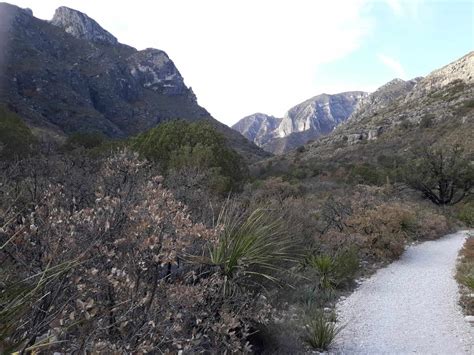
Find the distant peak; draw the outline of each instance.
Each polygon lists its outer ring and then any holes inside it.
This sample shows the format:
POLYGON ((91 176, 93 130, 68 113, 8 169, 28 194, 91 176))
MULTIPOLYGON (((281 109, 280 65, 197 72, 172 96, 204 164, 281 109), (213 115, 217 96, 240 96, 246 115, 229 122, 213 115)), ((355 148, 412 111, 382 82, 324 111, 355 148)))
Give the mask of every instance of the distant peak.
POLYGON ((118 44, 117 38, 104 29, 94 20, 82 12, 64 6, 57 9, 51 22, 52 24, 62 28, 68 33, 77 38, 99 43, 112 44, 118 44))

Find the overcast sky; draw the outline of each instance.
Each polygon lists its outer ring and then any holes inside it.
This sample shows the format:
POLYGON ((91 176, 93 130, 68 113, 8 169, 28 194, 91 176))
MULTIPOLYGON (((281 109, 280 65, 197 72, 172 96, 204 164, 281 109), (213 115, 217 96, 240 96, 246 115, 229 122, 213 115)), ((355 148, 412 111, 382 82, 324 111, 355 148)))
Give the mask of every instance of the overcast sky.
POLYGON ((51 19, 56 8, 60 6, 68 6, 87 13, 122 42, 141 49, 152 47, 166 51, 179 69, 187 85, 192 87, 200 103, 216 118, 230 125, 245 116, 257 112, 281 116, 292 106, 320 93, 334 93, 352 90, 371 91, 396 77, 404 79, 425 75, 431 71, 458 58, 474 49, 474 0, 255 0, 136 0, 132 1, 66 0, 11 0, 7 2, 32 9, 36 18, 51 19))

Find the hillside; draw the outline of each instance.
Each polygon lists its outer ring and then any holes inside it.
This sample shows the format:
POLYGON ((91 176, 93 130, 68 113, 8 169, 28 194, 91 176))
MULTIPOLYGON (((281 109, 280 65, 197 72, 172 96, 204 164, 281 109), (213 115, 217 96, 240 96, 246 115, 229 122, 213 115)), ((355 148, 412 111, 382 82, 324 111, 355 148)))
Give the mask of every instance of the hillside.
POLYGON ((150 48, 140 51, 118 42, 115 37, 86 15, 75 10, 64 7, 59 8, 50 22, 35 18, 31 12, 5 3, 0 3, 0 38, 4 41, 1 59, 3 69, 0 73, 0 103, 7 104, 10 110, 17 112, 38 134, 60 136, 76 132, 99 132, 111 138, 124 138, 146 130, 160 123, 178 118, 191 121, 208 119, 227 137, 231 145, 252 161, 267 155, 234 131, 213 119, 207 111, 199 105, 192 89, 186 86, 183 78, 173 62, 164 51, 150 48))
POLYGON ((279 159, 271 160, 281 165, 322 163, 335 164, 377 163, 377 159, 402 155, 408 148, 424 145, 461 143, 468 151, 474 151, 474 100, 474 52, 472 52, 440 69, 434 71, 424 78, 419 78, 405 82, 397 79, 386 84, 367 97, 347 121, 339 126, 329 135, 307 145, 298 152, 291 152, 279 159))
POLYGON ((283 118, 277 118, 260 113, 248 116, 242 119, 232 127, 241 133, 256 144, 267 151, 277 154, 281 154, 287 152, 305 144, 309 141, 328 134, 336 127, 347 120, 363 100, 367 97, 367 93, 358 91, 335 94, 335 95, 322 94, 309 99, 289 109, 283 118))

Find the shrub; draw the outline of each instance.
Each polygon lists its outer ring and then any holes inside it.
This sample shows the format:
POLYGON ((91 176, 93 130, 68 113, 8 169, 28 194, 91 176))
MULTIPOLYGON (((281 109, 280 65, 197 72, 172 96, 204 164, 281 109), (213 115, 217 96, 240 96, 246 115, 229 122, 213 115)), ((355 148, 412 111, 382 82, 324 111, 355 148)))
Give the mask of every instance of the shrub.
POLYGON ((328 350, 330 346, 333 342, 337 335, 342 329, 336 324, 334 318, 335 318, 334 314, 327 315, 320 310, 315 311, 308 318, 306 328, 306 332, 303 338, 305 342, 313 348, 320 351, 324 351, 328 350))
POLYGON ((356 233, 362 237, 364 248, 367 254, 372 256, 379 260, 391 260, 399 258, 404 250, 406 242, 411 234, 415 232, 416 220, 416 214, 409 208, 398 203, 383 203, 372 208, 362 207, 355 212, 348 220, 347 224, 350 225, 350 230, 356 233))
POLYGON ((340 287, 352 281, 359 267, 359 260, 356 249, 352 247, 339 249, 334 255, 325 254, 315 255, 311 255, 307 258, 306 263, 309 266, 315 269, 319 279, 319 287, 322 289, 331 289, 340 287))
POLYGON ((203 255, 216 244, 220 229, 207 228, 190 220, 185 206, 178 202, 171 193, 162 186, 160 177, 148 177, 145 163, 129 152, 122 152, 106 159, 99 168, 94 200, 89 206, 77 206, 62 184, 53 182, 36 204, 30 204, 30 210, 16 212, 11 219, 0 205, 2 225, 0 232, 0 352, 33 350, 41 347, 50 352, 122 353, 127 352, 203 352, 250 351, 247 340, 252 324, 266 321, 269 307, 264 298, 243 291, 232 295, 221 293, 225 283, 224 275, 208 265, 189 263, 192 255, 203 255))
POLYGON ((460 220, 465 223, 468 227, 474 227, 474 202, 469 202, 471 203, 467 203, 462 206, 461 207, 458 216, 459 220, 460 220))
POLYGON ((231 207, 225 207, 217 224, 223 226, 217 242, 210 250, 210 260, 211 264, 218 266, 231 288, 236 285, 245 285, 250 278, 259 278, 274 281, 279 281, 273 274, 277 271, 281 271, 285 262, 293 262, 295 259, 291 252, 291 239, 287 237, 281 221, 273 218, 262 209, 256 209, 247 216, 238 216, 231 207))
POLYGON ((63 147, 64 149, 68 151, 79 148, 91 149, 96 148, 100 146, 105 143, 105 138, 102 134, 98 133, 74 133, 68 137, 63 147))
POLYGON ((185 121, 178 120, 162 124, 136 137, 131 140, 131 147, 147 159, 157 162, 164 172, 174 169, 178 170, 188 167, 192 167, 212 171, 222 179, 225 186, 224 190, 239 189, 244 179, 247 175, 247 168, 242 159, 237 153, 227 146, 224 138, 210 123, 204 122, 189 123, 185 121))
POLYGON ((37 143, 37 141, 30 130, 19 116, 0 105, 0 159, 5 159, 10 160, 16 158, 22 158, 34 152, 34 147, 37 143))

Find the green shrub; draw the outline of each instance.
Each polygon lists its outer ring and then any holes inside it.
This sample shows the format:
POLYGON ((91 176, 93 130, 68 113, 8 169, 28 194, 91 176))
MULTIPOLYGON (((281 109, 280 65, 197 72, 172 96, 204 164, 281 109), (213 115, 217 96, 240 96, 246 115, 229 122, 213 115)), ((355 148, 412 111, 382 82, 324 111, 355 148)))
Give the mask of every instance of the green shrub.
POLYGON ((359 260, 357 252, 355 248, 344 248, 336 253, 335 255, 324 254, 316 255, 310 255, 306 261, 307 265, 315 269, 319 279, 319 287, 324 290, 337 288, 352 281, 359 267, 359 260))
POLYGON ((460 211, 459 212, 458 218, 463 222, 469 227, 474 227, 474 204, 472 201, 471 203, 467 203, 461 207, 460 211))
POLYGON ((20 117, 3 106, 0 106, 0 159, 11 159, 24 157, 34 152, 34 147, 37 143, 36 139, 33 135, 31 131, 26 125, 20 117))
POLYGON ((335 287, 336 282, 334 273, 335 267, 335 262, 334 258, 329 255, 311 255, 307 261, 308 265, 315 269, 318 275, 319 281, 319 287, 323 289, 329 289, 335 287))
POLYGON ((224 138, 210 123, 204 122, 189 123, 185 121, 178 120, 162 124, 132 139, 131 146, 143 156, 148 159, 157 162, 165 172, 171 169, 179 170, 188 167, 194 167, 204 169, 211 169, 219 177, 218 179, 223 186, 223 190, 227 191, 240 188, 243 181, 247 175, 247 169, 241 157, 233 150, 227 146, 224 138))
POLYGON ((341 329, 335 322, 335 314, 330 314, 328 315, 320 310, 316 310, 309 318, 306 327, 306 333, 303 338, 305 342, 313 348, 320 351, 324 351, 328 350, 330 346, 341 329))
POLYGON ((385 182, 386 176, 381 170, 374 166, 367 164, 363 164, 361 165, 355 165, 352 169, 350 173, 351 178, 355 183, 371 185, 381 185, 385 182))

